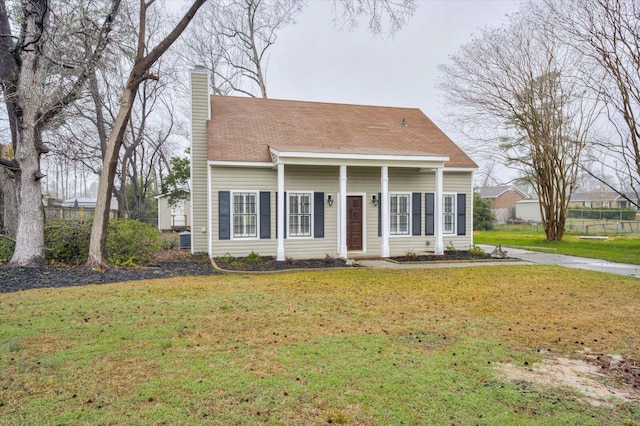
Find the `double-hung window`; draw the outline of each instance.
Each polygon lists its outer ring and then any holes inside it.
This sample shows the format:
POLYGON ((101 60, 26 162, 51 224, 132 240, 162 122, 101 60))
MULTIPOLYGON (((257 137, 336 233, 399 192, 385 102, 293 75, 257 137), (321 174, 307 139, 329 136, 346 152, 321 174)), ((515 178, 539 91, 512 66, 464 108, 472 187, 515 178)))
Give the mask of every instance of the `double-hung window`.
POLYGON ((289 193, 289 237, 310 237, 312 232, 311 227, 311 193, 289 193))
POLYGON ((257 194, 253 192, 235 192, 233 195, 233 238, 248 238, 257 237, 257 194))
POLYGON ((409 235, 410 231, 409 226, 410 198, 409 194, 390 194, 390 235, 409 235))
POLYGON ((456 209, 455 202, 456 196, 452 194, 445 194, 443 197, 443 234, 455 234, 455 223, 456 209))

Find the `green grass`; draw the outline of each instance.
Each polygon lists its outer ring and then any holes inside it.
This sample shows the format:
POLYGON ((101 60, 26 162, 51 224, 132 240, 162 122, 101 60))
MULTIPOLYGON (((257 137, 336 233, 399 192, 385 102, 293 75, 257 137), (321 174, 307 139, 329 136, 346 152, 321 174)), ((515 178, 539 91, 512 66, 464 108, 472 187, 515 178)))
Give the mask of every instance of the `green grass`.
POLYGON ((514 247, 537 251, 576 256, 632 264, 640 264, 640 235, 622 236, 609 236, 607 241, 579 239, 578 235, 565 234, 562 242, 547 241, 543 230, 537 231, 516 229, 503 227, 490 231, 474 231, 474 243, 478 244, 501 245, 505 247, 514 247))
POLYGON ((640 288, 636 279, 543 266, 504 267, 420 271, 347 270, 262 276, 191 277, 118 284, 0 294, 0 424, 329 424, 618 424, 624 420, 640 422, 640 409, 633 403, 615 403, 613 407, 596 407, 583 403, 567 388, 524 388, 496 375, 495 366, 498 362, 531 363, 542 358, 538 348, 546 348, 557 354, 574 355, 586 340, 593 351, 639 357, 640 328, 628 326, 640 322, 640 288))

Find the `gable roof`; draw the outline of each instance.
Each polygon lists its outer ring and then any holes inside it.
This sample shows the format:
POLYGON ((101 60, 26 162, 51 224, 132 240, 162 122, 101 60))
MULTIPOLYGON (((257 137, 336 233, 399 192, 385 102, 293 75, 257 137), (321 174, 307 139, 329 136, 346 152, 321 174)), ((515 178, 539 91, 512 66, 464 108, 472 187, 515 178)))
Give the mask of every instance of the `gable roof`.
POLYGON ((618 199, 623 199, 622 195, 612 191, 603 190, 599 191, 596 191, 577 193, 572 194, 570 198, 570 202, 596 201, 614 201, 618 199))
POLYGON ((481 187, 476 189, 476 190, 482 198, 496 198, 509 190, 513 190, 517 192, 523 196, 523 197, 528 198, 528 195, 523 192, 523 191, 512 185, 500 185, 502 186, 481 187))
POLYGON ((476 163, 470 158, 426 116, 419 109, 324 103, 211 95, 211 120, 207 123, 208 147, 208 160, 217 161, 271 162, 270 149, 286 152, 315 153, 343 155, 380 155, 448 157, 444 167, 477 168, 476 163))

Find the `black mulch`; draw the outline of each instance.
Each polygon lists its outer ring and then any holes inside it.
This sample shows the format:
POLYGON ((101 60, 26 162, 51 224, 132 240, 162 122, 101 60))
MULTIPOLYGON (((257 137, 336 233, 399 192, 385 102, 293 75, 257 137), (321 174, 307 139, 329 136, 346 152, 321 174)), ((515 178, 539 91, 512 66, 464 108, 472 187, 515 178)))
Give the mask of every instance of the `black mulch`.
POLYGON ((251 262, 245 258, 225 257, 219 257, 214 259, 218 267, 226 270, 235 271, 280 271, 294 269, 323 268, 343 267, 347 265, 344 259, 333 258, 328 256, 323 259, 298 260, 290 259, 283 261, 276 261, 272 256, 263 256, 258 260, 251 262))
POLYGON ((483 260, 494 259, 490 254, 470 253, 468 251, 460 250, 458 251, 447 251, 442 255, 435 255, 427 254, 423 255, 391 257, 390 259, 399 262, 418 262, 441 261, 460 261, 483 260))
POLYGON ((0 267, 0 293, 5 293, 38 288, 53 288, 132 281, 149 279, 196 275, 211 275, 217 273, 206 256, 192 256, 179 260, 158 262, 150 266, 135 268, 111 268, 101 272, 84 267, 59 268, 49 267, 30 268, 12 267, 0 267))

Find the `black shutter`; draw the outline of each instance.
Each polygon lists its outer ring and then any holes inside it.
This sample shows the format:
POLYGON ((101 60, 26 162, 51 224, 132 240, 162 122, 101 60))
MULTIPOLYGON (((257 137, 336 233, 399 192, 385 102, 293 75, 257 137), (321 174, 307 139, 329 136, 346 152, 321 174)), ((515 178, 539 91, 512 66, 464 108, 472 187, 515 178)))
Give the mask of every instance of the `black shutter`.
POLYGON ((271 239, 271 231, 270 226, 271 222, 270 209, 270 192, 260 192, 260 239, 271 239))
POLYGON ((314 228, 314 238, 324 238, 324 192, 314 192, 313 196, 314 228))
POLYGON ((219 240, 230 240, 230 191, 219 191, 219 240))
POLYGON ((377 205, 378 211, 378 237, 381 237, 382 235, 382 224, 381 219, 382 219, 381 215, 382 211, 381 212, 382 206, 381 193, 378 193, 377 198, 378 196, 378 207, 377 205))
POLYGON ((457 194, 457 235, 466 235, 466 194, 457 194))
POLYGON ((425 235, 435 235, 434 228, 434 219, 435 204, 434 193, 425 193, 425 235))
POLYGON ((421 236, 421 193, 412 193, 412 236, 421 236))

